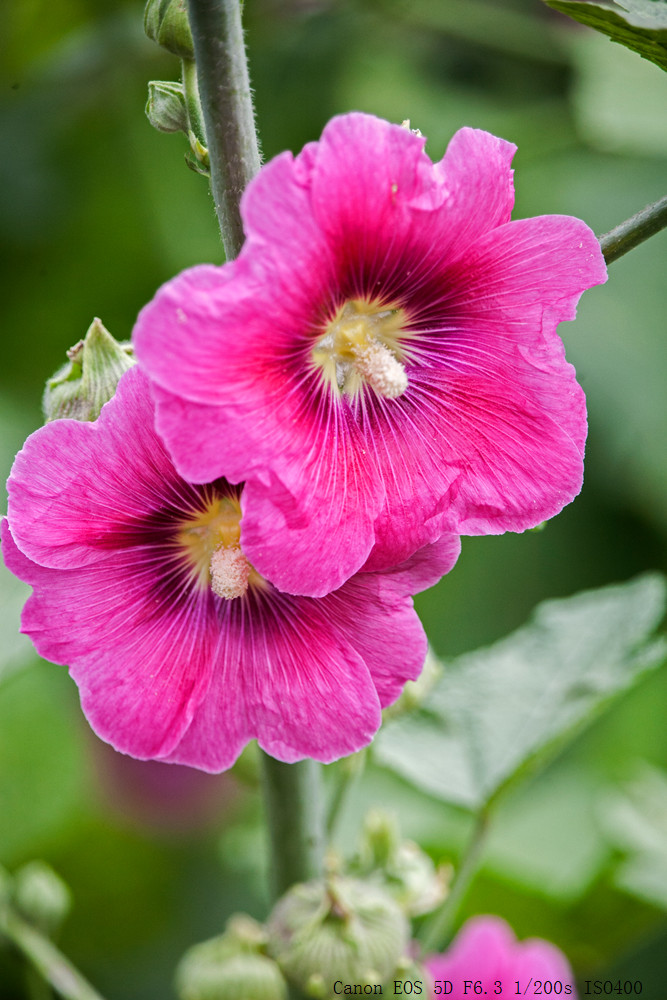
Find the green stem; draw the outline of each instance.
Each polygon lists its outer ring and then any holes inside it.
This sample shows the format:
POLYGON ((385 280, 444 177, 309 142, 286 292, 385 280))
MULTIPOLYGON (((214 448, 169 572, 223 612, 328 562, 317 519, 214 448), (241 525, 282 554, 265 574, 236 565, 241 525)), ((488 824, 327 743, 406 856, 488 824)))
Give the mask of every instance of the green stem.
POLYGON ((488 829, 488 814, 483 810, 477 817, 470 838, 447 896, 440 908, 432 915, 421 936, 422 953, 427 953, 435 951, 447 943, 461 903, 479 866, 488 829))
POLYGON ((189 125, 196 137, 202 145, 206 146, 206 134, 203 121, 203 115, 199 93, 196 64, 194 60, 183 59, 181 63, 182 67, 182 80, 189 125))
POLYGON ((241 196, 248 183, 259 170, 260 160, 244 44, 239 0, 188 0, 189 15, 194 45, 198 83, 209 155, 211 188, 227 260, 234 259, 240 251, 244 238, 239 206, 241 196))
POLYGON ((66 1000, 104 1000, 101 996, 55 946, 36 929, 15 913, 9 904, 0 905, 0 933, 8 938, 23 954, 47 982, 66 1000))
POLYGON ((637 246, 667 226, 667 195, 658 201, 648 206, 603 236, 599 237, 600 244, 605 261, 609 264, 637 246))
POLYGON ((321 876, 323 847, 320 793, 320 766, 310 759, 292 764, 285 764, 262 752, 262 778, 266 812, 270 836, 271 862, 271 878, 274 898, 278 898, 293 884, 321 876))
POLYGON ((334 765, 336 769, 334 790, 329 803, 326 820, 326 831, 328 839, 331 840, 351 790, 359 779, 364 769, 367 753, 363 750, 346 758, 334 765))

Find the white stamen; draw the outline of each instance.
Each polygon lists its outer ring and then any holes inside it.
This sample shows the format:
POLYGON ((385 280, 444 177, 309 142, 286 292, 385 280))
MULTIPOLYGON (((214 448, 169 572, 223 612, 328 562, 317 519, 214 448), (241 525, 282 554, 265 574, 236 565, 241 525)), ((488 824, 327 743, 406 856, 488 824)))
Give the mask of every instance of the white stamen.
POLYGON ((219 546, 212 554, 210 558, 211 589, 219 597, 230 600, 244 595, 248 588, 248 584, 251 567, 246 557, 238 546, 230 547, 219 546))
POLYGON ((404 393, 408 385, 407 375, 403 366, 389 349, 376 340, 354 350, 357 368, 361 374, 378 394, 388 398, 397 398, 404 393))

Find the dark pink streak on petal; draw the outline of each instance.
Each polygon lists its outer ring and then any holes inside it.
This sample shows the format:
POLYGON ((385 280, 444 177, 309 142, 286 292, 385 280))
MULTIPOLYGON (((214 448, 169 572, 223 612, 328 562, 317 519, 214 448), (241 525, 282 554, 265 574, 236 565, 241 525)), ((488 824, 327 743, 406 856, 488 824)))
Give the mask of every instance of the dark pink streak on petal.
POLYGON ((235 604, 216 651, 210 691, 182 740, 166 759, 176 762, 193 762, 206 770, 217 771, 230 765, 248 740, 255 737, 267 753, 288 763, 308 757, 327 763, 367 745, 380 724, 380 707, 373 680, 360 654, 352 647, 356 637, 332 626, 322 601, 291 597, 273 590, 256 592, 235 604))

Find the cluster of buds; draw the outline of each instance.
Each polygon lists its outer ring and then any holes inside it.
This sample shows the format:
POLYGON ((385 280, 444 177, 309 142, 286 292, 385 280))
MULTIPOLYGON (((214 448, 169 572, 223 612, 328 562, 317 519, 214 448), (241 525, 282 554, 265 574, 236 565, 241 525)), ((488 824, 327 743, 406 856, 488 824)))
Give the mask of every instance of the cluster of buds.
POLYGON ((168 133, 182 131, 188 138, 190 147, 185 156, 187 165, 196 172, 209 176, 210 167, 196 77, 194 58, 194 48, 185 0, 148 0, 144 15, 144 28, 148 37, 167 51, 181 59, 182 67, 182 82, 166 81, 150 81, 148 85, 148 97, 146 113, 150 123, 159 131, 168 133))
POLYGON ((414 960, 409 918, 432 911, 446 897, 449 872, 437 867, 415 843, 401 840, 396 819, 375 808, 366 816, 358 854, 349 866, 332 857, 325 878, 294 885, 276 904, 265 927, 244 916, 233 917, 223 934, 188 950, 177 970, 177 987, 181 1000, 275 1000, 286 997, 288 985, 314 1000, 331 1000, 340 993, 340 984, 354 984, 367 993, 403 983, 428 983, 429 976, 414 960))

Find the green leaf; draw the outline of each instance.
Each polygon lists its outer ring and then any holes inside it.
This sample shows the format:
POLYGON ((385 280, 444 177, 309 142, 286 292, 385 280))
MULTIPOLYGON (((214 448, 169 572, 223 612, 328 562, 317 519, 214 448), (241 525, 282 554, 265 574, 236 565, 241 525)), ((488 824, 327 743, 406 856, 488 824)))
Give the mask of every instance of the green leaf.
POLYGON ((612 839, 628 856, 617 870, 615 880, 620 888, 639 898, 667 909, 667 774, 642 761, 637 769, 635 778, 626 787, 626 794, 616 793, 609 796, 603 808, 604 821, 612 839))
POLYGON ((648 639, 665 611, 665 581, 653 573, 627 583, 539 604, 530 623, 491 646, 460 657, 447 665, 444 675, 434 688, 426 705, 415 714, 387 723, 375 741, 376 759, 423 789, 447 802, 477 810, 488 804, 509 781, 539 757, 541 761, 612 698, 629 687, 644 672, 661 664, 667 655, 665 641, 648 639))
POLYGON ((659 65, 662 69, 667 70, 667 0, 601 0, 543 0, 552 8, 607 35, 613 40, 637 52, 643 57, 659 65))

